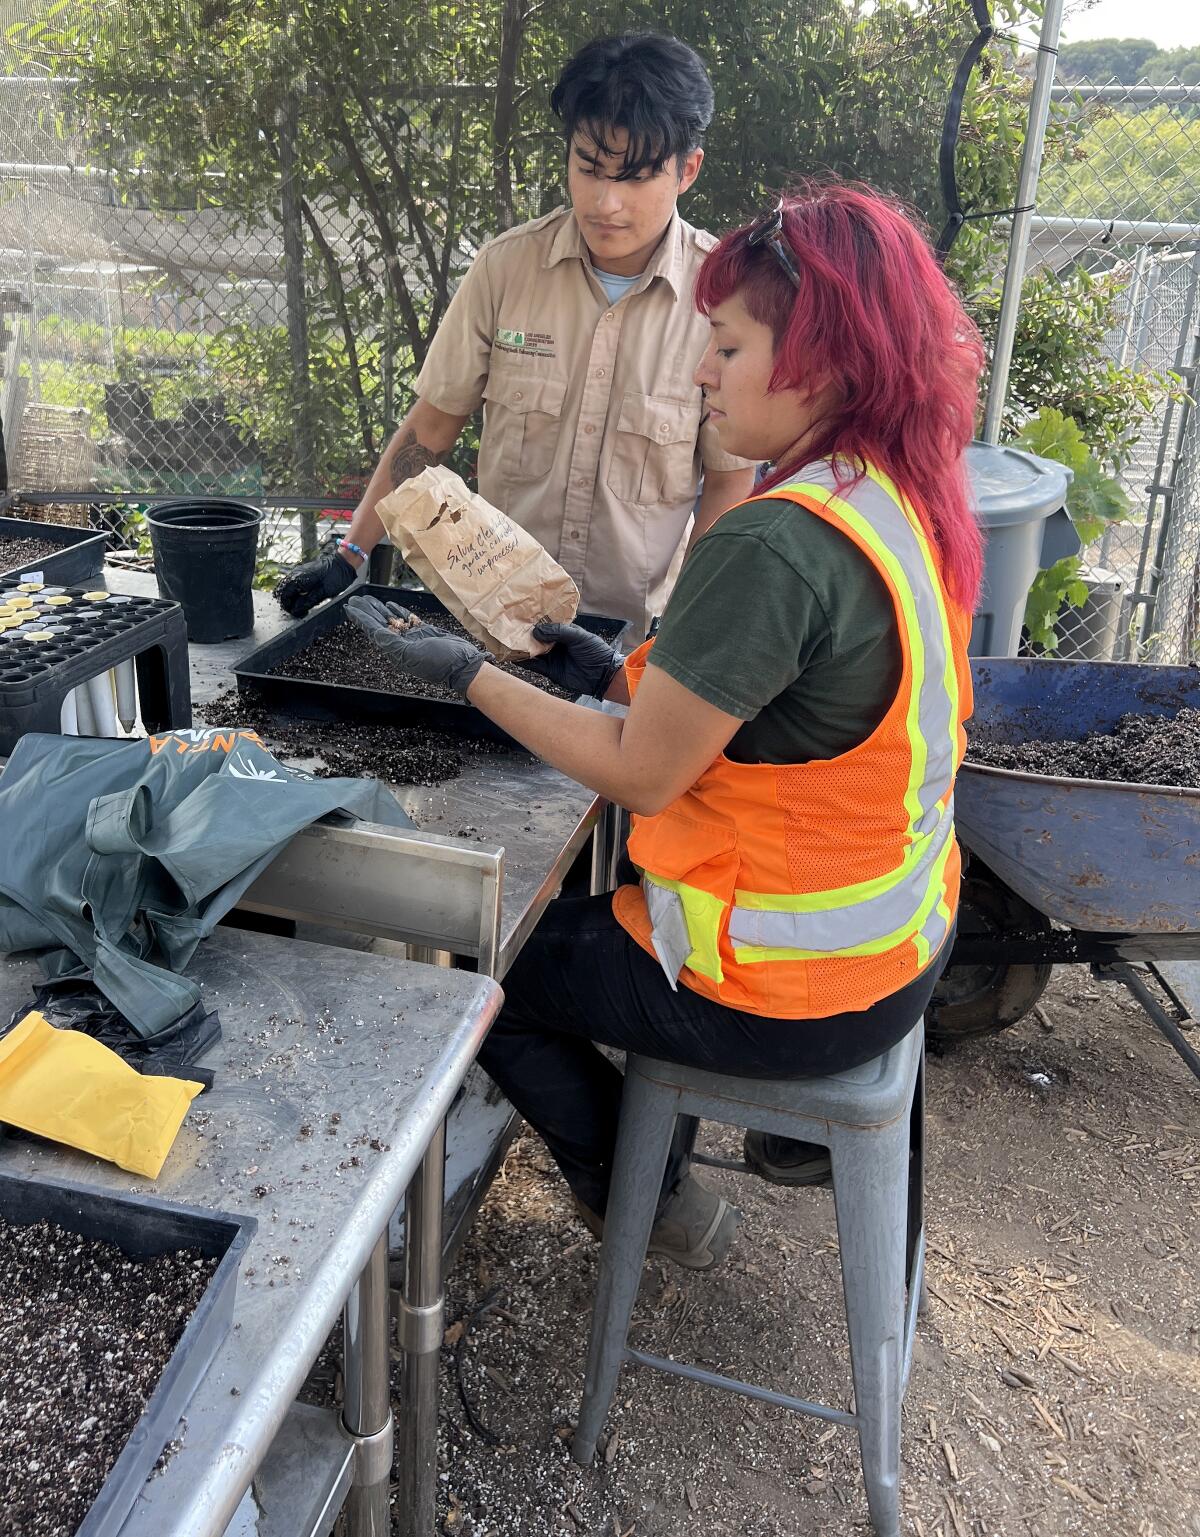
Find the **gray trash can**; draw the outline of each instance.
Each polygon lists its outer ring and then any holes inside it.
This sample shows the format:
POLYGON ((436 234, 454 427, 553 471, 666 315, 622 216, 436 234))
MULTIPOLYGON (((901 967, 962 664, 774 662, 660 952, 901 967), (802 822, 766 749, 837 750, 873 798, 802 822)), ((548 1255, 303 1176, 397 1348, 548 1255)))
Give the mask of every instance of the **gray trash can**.
POLYGON ((1064 466, 1019 449, 974 442, 967 449, 968 471, 986 541, 983 585, 968 650, 972 656, 1017 656, 1028 592, 1039 570, 1079 551, 1081 542, 1064 508, 1072 472, 1064 466))
POLYGON ((1088 588, 1088 597, 1080 608, 1065 607, 1057 622, 1059 645, 1054 655, 1061 660, 1109 661, 1113 658, 1121 628, 1124 582, 1116 572, 1097 566, 1083 566, 1079 576, 1088 588))

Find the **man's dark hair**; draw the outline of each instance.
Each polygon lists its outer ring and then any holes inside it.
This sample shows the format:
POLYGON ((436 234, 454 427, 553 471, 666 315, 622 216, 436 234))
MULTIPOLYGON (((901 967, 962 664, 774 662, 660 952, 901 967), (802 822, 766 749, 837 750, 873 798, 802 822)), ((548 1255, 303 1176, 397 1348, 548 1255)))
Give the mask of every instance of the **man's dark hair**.
POLYGON ((703 62, 693 50, 670 35, 629 33, 590 41, 566 64, 550 97, 551 108, 563 123, 568 149, 576 131, 586 134, 605 155, 615 152, 604 136, 612 129, 624 129, 629 137, 620 179, 631 178, 647 168, 657 174, 674 157, 681 171, 683 158, 701 144, 714 110, 713 88, 703 62))

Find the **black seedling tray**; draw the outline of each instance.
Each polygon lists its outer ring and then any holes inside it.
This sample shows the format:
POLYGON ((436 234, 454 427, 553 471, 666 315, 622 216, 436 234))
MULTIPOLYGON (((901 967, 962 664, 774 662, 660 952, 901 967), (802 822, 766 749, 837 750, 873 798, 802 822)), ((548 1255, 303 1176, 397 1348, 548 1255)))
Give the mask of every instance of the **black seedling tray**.
MULTIPOLYGON (((437 700, 376 687, 290 678, 270 671, 340 625, 345 615, 345 606, 350 597, 369 596, 397 602, 435 625, 450 616, 435 596, 424 591, 364 584, 328 604, 243 658, 233 670, 239 689, 254 689, 269 709, 281 715, 312 720, 371 719, 401 726, 424 727, 453 735, 486 739, 516 748, 517 743, 465 700, 437 700)), ((627 627, 625 621, 597 616, 579 615, 575 622, 614 644, 627 627)))
MULTIPOLYGON (((86 586, 65 587, 49 584, 54 592, 28 593, 35 610, 43 609, 38 627, 62 624, 63 630, 42 641, 24 639, 19 630, 0 635, 0 754, 10 753, 18 739, 28 731, 59 733, 61 706, 68 692, 131 657, 135 658, 143 724, 152 731, 189 727, 191 716, 186 629, 180 604, 165 599, 115 594, 100 602, 86 602, 86 586), (73 601, 66 609, 48 606, 49 596, 67 596, 73 601)), ((20 587, 16 579, 0 578, 0 605, 20 587)))
POLYGON ((0 1173, 0 1218, 15 1226, 30 1226, 43 1220, 85 1238, 109 1242, 134 1258, 149 1258, 184 1248, 221 1259, 127 1442, 75 1537, 116 1537, 231 1326, 239 1266, 257 1226, 255 1219, 167 1203, 149 1196, 112 1194, 77 1184, 0 1173))
MULTIPOLYGON (((0 538, 37 539, 62 546, 60 553, 42 557, 31 567, 42 573, 42 579, 48 583, 65 584, 83 582, 101 572, 107 544, 107 534, 84 528, 0 516, 0 538)), ((15 579, 19 581, 21 568, 10 568, 15 579)), ((10 572, 0 568, 0 577, 10 572)))

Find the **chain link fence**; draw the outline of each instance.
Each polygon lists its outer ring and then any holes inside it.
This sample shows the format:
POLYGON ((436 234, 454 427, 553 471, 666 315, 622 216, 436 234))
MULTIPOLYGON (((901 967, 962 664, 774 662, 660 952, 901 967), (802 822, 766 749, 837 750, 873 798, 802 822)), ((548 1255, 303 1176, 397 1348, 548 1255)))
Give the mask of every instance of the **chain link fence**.
POLYGON ((277 220, 250 221, 220 206, 219 195, 189 207, 185 188, 175 197, 140 168, 135 143, 124 156, 96 157, 88 112, 81 111, 78 80, 9 76, 0 81, 0 301, 4 346, 0 403, 11 486, 40 519, 107 525, 117 545, 137 546, 145 502, 177 495, 215 493, 262 498, 270 472, 258 425, 263 419, 261 379, 238 358, 238 339, 248 335, 271 336, 286 325, 281 283, 282 241, 277 220))
POLYGON ((1079 607, 1065 607, 1058 622, 1059 656, 1183 663, 1197 658, 1197 568, 1200 561, 1200 439, 1193 402, 1200 330, 1197 283, 1200 272, 1200 87, 1189 85, 1132 86, 1080 81, 1054 88, 1058 153, 1043 171, 1030 267, 1070 283, 1082 270, 1109 295, 1111 323, 1103 346, 1110 366, 1139 375, 1148 395, 1142 408, 1132 413, 1125 436, 1108 447, 1107 469, 1114 473, 1128 500, 1127 515, 1109 523, 1083 553, 1082 574, 1087 596, 1079 607))
MULTIPOLYGON (((29 0, 10 0, 0 55, 0 403, 11 491, 40 516, 107 523, 119 543, 145 548, 143 508, 163 496, 241 495, 269 509, 267 570, 313 548, 330 522, 349 515, 388 437, 411 403, 411 385, 457 281, 484 240, 565 201, 563 141, 547 102, 560 66, 588 37, 626 30, 666 30, 696 45, 710 68, 718 101, 703 174, 681 210, 690 221, 715 230, 760 212, 768 195, 800 174, 828 169, 864 178, 913 202, 935 232, 945 223, 943 133, 958 67, 973 43, 983 60, 966 82, 955 194, 986 209, 1010 204, 1020 139, 1012 133, 1015 49, 1001 38, 980 47, 984 0, 882 0, 870 7, 825 0, 601 2, 584 15, 529 0, 469 0, 441 7, 367 0, 352 8, 215 14, 207 5, 141 0, 116 8, 70 0, 46 14, 29 0)), ((468 429, 453 462, 469 478, 477 440, 468 429)))
MULTIPOLYGON (((263 581, 349 515, 390 433, 411 402, 411 383, 458 280, 484 239, 564 201, 562 142, 547 99, 560 65, 590 34, 656 28, 696 41, 712 72, 718 102, 703 173, 683 213, 714 230, 751 215, 796 174, 828 169, 864 178, 913 202, 937 234, 949 210, 943 146, 956 73, 989 15, 979 0, 883 0, 871 9, 824 0, 604 5, 567 20, 528 0, 474 0, 451 7, 435 29, 424 6, 362 4, 323 32, 319 13, 298 13, 256 30, 173 0, 140 0, 117 11, 68 0, 51 26, 19 0, 0 55, 0 402, 10 490, 34 516, 106 524, 118 545, 145 550, 144 507, 169 495, 241 495, 268 509, 263 581)), ((1200 88, 1130 87, 1078 82, 1058 88, 1029 269, 1068 288, 1083 272, 1107 294, 1106 361, 1143 379, 1147 401, 1104 449, 1130 501, 1128 517, 1104 529, 1084 555, 1085 602, 1059 616, 1060 654, 1180 660, 1193 652, 1199 508, 1194 385, 1200 233, 1200 88)), ((979 215, 1011 206, 1028 78, 1009 39, 988 42, 966 84, 952 195, 969 218, 949 263, 968 292, 993 286, 1004 262, 1003 223, 979 215)), ((453 461, 470 478, 476 439, 468 429, 453 461)), ((1026 410, 1047 381, 1027 379, 1026 410)))

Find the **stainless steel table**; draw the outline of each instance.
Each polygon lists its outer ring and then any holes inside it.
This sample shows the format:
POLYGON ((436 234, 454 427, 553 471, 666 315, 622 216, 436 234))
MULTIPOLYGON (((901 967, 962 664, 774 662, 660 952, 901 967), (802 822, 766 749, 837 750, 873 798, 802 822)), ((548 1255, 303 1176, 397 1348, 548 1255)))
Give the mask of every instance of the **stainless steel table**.
MULTIPOLYGON (((293 921, 300 937, 452 964, 462 960, 501 980, 576 860, 591 843, 591 885, 594 892, 612 889, 620 814, 583 787, 525 753, 508 752, 470 758, 460 776, 436 787, 398 786, 395 793, 419 827, 415 834, 367 825, 311 828, 297 837, 249 891, 242 905, 262 914, 293 921)), ((481 1069, 471 1073, 447 1123, 447 1250, 452 1253, 498 1166, 517 1120, 481 1069)), ((193 704, 197 705, 234 686, 232 664, 291 624, 271 594, 254 593, 255 631, 240 641, 189 647, 193 704)), ((110 589, 148 595, 156 593, 153 574, 107 569, 110 589)), ((399 1221, 393 1226, 393 1248, 401 1247, 399 1221)))
MULTIPOLYGON (((595 794, 526 753, 503 752, 470 758, 459 776, 436 787, 395 786, 396 797, 420 828, 417 837, 377 836, 369 830, 316 829, 294 841, 290 852, 250 893, 249 907, 344 932, 403 942, 474 959, 480 969, 501 979, 581 851, 593 842, 593 889, 610 889, 614 814, 595 794)), ((193 707, 234 686, 233 663, 292 624, 270 593, 254 593, 255 631, 241 640, 189 648, 193 707)), ((154 575, 107 568, 105 575, 110 590, 154 595, 154 575)))
MULTIPOLYGON (((195 1101, 154 1189, 168 1199, 255 1216, 259 1224, 239 1277, 233 1328, 188 1408, 164 1471, 146 1484, 122 1537, 220 1537, 229 1522, 260 1537, 295 1537, 326 1532, 344 1499, 351 1537, 385 1537, 389 1530, 389 1481, 394 1443, 388 1384, 388 1218, 407 1189, 406 1291, 401 1303, 401 1345, 406 1351, 402 1416, 394 1434, 400 1469, 401 1531, 408 1537, 431 1537, 434 1516, 437 1354, 442 1334, 441 1261, 443 1134, 446 1113, 500 1005, 500 989, 485 977, 375 955, 224 929, 203 944, 189 970, 220 1014, 224 1038, 203 1060, 217 1072, 215 1089, 195 1101), (294 1398, 341 1310, 345 1326, 345 1389, 343 1414, 295 1405, 294 1398)), ((75 1179, 111 1190, 149 1187, 110 1165, 15 1133, 0 1138, 0 1169, 75 1179)), ((36 971, 32 961, 0 960, 0 1009, 6 1017, 27 999, 36 971)))

